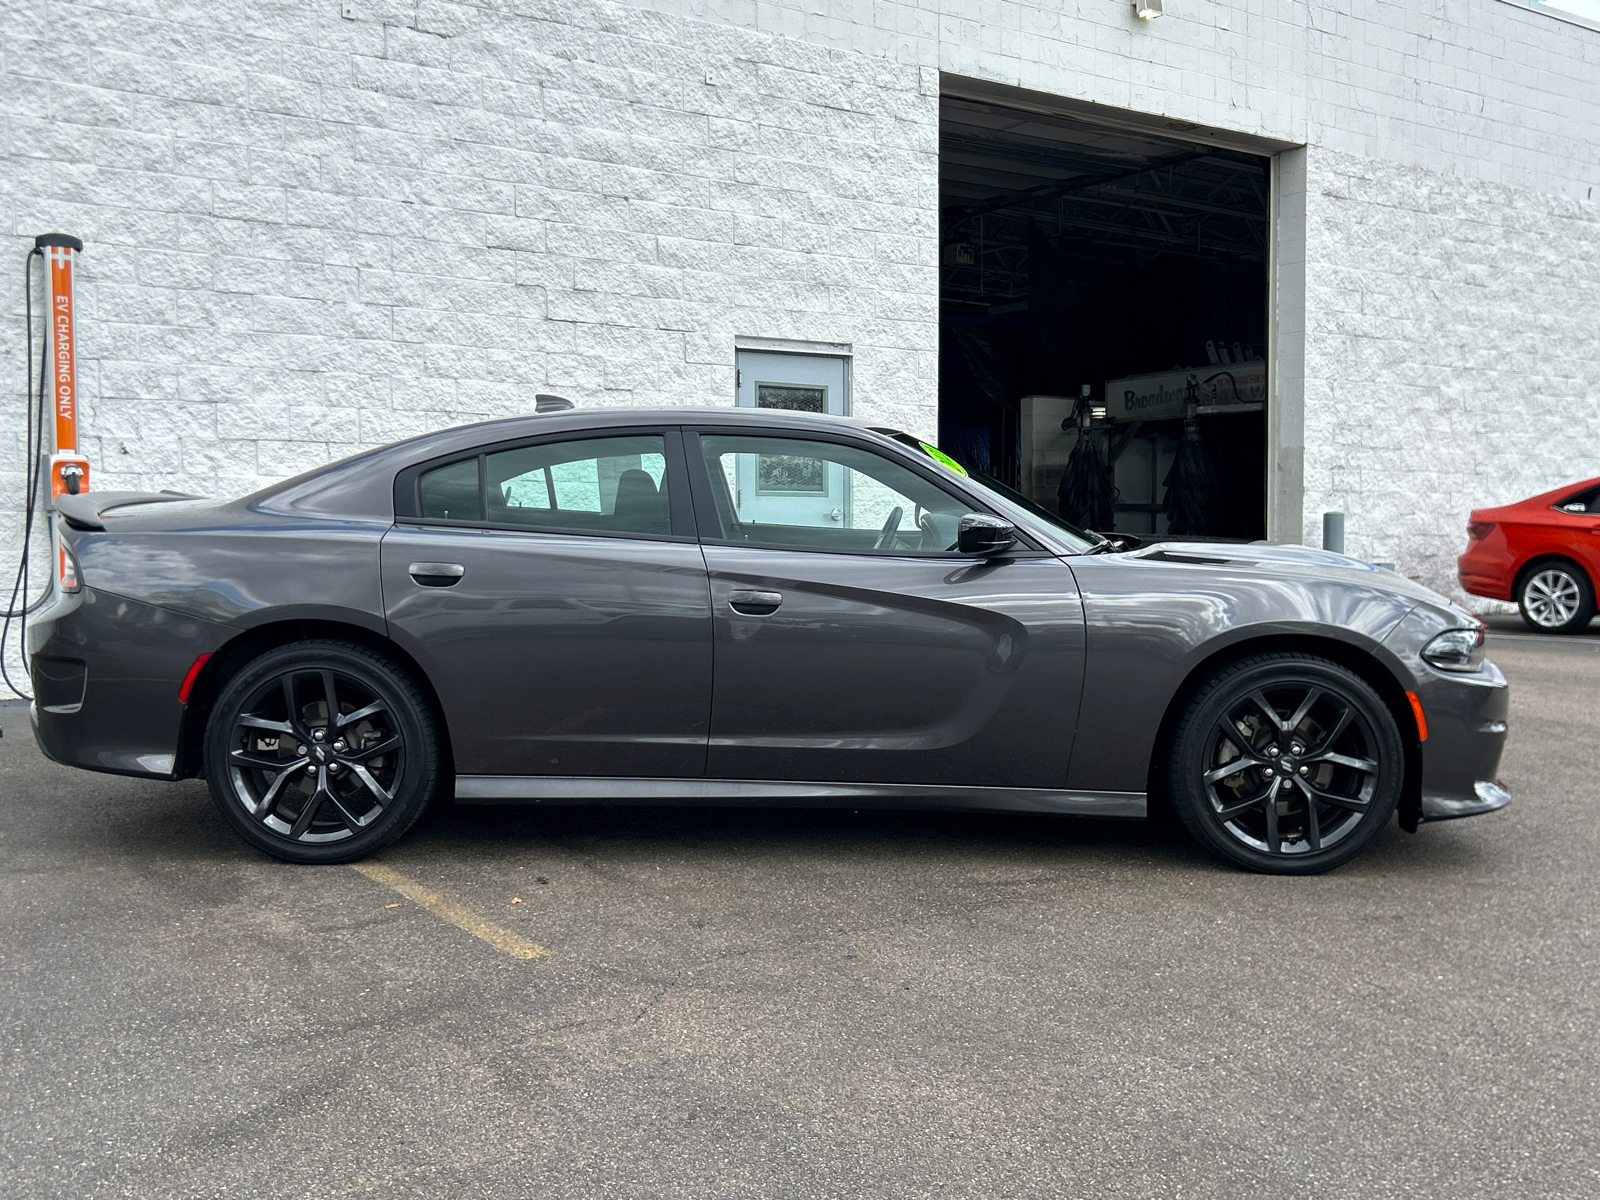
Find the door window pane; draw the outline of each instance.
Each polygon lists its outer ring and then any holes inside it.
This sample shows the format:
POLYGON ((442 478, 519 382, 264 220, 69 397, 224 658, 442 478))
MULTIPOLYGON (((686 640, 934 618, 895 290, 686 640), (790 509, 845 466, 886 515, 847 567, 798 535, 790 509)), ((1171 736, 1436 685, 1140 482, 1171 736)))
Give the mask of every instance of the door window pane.
POLYGON ((663 535, 670 532, 664 444, 659 434, 560 442, 508 450, 486 456, 489 522, 581 531, 663 535))
POLYGON ((724 539, 754 544, 861 552, 942 553, 952 550, 960 517, 971 507, 896 461, 869 450, 810 439, 757 436, 702 435, 701 440, 713 486, 724 539))

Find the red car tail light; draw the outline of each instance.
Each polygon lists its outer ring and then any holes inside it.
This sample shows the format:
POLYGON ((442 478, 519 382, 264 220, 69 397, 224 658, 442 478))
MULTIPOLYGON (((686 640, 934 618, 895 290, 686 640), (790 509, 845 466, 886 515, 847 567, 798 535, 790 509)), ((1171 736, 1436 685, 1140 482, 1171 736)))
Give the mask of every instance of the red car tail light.
POLYGON ((1494 522, 1480 521, 1472 521, 1468 523, 1467 529, 1471 540, 1484 540, 1496 527, 1494 522))

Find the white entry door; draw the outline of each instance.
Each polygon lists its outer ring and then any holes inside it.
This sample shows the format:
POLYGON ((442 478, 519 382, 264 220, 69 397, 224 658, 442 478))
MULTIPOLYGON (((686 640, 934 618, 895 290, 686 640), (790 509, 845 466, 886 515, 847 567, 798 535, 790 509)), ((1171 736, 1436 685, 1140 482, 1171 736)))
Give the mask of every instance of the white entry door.
MULTIPOLYGON (((760 524, 812 527, 849 526, 851 498, 845 471, 836 463, 798 455, 737 455, 735 498, 740 520, 760 524)), ((738 375, 738 406, 824 414, 847 415, 847 360, 838 357, 740 350, 737 355, 738 375)))

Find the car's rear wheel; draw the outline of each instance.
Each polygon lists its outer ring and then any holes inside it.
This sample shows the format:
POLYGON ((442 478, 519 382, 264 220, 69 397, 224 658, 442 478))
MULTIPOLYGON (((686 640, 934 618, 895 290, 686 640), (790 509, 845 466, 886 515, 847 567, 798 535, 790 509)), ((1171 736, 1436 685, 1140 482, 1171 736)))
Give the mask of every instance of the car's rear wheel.
POLYGON ((1523 575, 1517 586, 1517 600, 1523 620, 1531 630, 1541 633, 1560 634, 1580 631, 1589 624, 1595 612, 1593 587, 1585 572, 1571 563, 1548 561, 1536 564, 1523 575))
POLYGON ((272 856, 296 863, 338 863, 363 858, 403 834, 424 811, 440 776, 439 740, 430 707, 412 680, 386 658, 359 644, 312 640, 269 651, 246 666, 225 685, 208 720, 205 754, 209 788, 222 814, 248 842, 272 856))
POLYGON ((1352 859, 1380 835, 1395 810, 1404 777, 1404 751, 1395 719, 1373 688, 1348 668, 1314 656, 1270 652, 1234 663, 1211 678, 1190 700, 1175 727, 1167 770, 1175 809, 1187 829, 1210 851, 1231 862, 1266 873, 1309 874, 1325 871, 1352 859))

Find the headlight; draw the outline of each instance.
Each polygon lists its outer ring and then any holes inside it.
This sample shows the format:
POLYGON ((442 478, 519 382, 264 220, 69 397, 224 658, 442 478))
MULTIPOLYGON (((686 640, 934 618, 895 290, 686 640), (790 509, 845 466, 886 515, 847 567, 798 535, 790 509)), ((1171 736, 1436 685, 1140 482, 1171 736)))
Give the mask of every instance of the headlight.
POLYGON ((1482 625, 1476 627, 1450 630, 1435 636, 1421 651, 1423 659, 1433 666, 1442 670, 1459 672, 1476 670, 1482 662, 1485 633, 1482 625))

